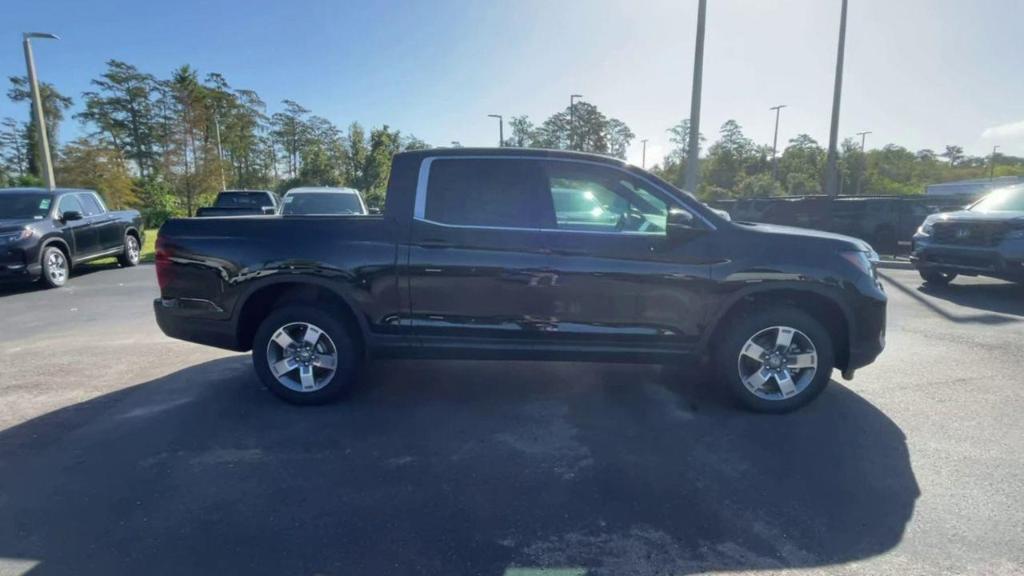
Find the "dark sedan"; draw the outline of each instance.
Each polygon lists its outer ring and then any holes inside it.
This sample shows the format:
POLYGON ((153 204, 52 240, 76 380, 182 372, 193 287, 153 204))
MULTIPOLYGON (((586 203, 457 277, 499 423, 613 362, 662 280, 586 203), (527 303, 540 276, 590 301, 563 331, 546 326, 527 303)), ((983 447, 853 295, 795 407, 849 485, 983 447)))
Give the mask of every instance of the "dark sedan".
POLYGON ((95 191, 76 189, 62 189, 52 190, 25 188, 0 190, 0 280, 42 281, 47 287, 58 287, 65 284, 73 267, 78 264, 103 257, 116 256, 123 266, 133 266, 139 263, 144 236, 141 216, 136 210, 110 211, 95 191))

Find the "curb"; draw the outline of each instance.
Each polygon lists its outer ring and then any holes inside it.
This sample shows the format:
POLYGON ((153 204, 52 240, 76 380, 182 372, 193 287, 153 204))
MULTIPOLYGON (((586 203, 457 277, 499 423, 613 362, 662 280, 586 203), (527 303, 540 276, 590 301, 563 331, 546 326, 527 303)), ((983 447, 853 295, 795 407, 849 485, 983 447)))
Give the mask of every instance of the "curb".
POLYGON ((907 260, 888 260, 884 259, 877 262, 877 267, 881 269, 911 270, 915 269, 913 265, 907 260))

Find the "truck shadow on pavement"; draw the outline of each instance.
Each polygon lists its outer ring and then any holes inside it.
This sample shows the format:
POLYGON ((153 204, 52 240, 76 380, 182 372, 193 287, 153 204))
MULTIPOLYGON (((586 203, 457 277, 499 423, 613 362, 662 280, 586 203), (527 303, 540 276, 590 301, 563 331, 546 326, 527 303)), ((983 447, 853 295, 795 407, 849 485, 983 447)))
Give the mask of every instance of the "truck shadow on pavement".
POLYGON ((950 285, 935 287, 923 285, 918 288, 921 293, 959 305, 994 312, 1024 317, 1024 285, 996 281, 992 283, 963 285, 954 283, 950 285))
POLYGON ((149 382, 46 414, 0 433, 0 562, 25 562, 31 573, 470 574, 683 574, 707 571, 825 566, 869 558, 892 549, 900 541, 919 494, 903 432, 878 409, 837 382, 803 411, 783 416, 761 416, 737 411, 707 386, 664 385, 656 368, 616 365, 395 361, 371 365, 353 399, 332 406, 299 408, 279 402, 257 384, 246 356, 233 356, 201 364, 149 382))

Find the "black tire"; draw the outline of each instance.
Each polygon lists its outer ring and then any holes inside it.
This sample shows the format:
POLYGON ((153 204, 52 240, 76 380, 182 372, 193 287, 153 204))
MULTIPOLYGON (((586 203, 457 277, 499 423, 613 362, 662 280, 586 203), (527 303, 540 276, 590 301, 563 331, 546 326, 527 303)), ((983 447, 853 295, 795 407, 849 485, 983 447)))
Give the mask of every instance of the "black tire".
POLYGON ((48 246, 42 251, 41 258, 41 268, 42 266, 40 281, 45 287, 52 288, 57 288, 65 285, 70 274, 70 264, 64 252, 54 246, 48 246))
POLYGON ((141 257, 141 247, 138 238, 131 234, 126 234, 124 240, 124 245, 122 254, 118 255, 118 262, 123 267, 133 267, 139 264, 141 257))
MULTIPOLYGON (((253 340, 252 358, 255 371, 263 383, 277 396, 291 403, 305 405, 323 404, 336 400, 353 387, 359 370, 361 359, 358 353, 357 340, 347 325, 333 317, 322 309, 305 305, 289 305, 273 311, 259 326, 253 340), (327 335, 327 340, 319 339, 316 345, 334 349, 336 357, 334 374, 327 377, 323 376, 322 369, 313 368, 314 373, 321 373, 317 377, 326 379, 322 384, 318 381, 318 389, 307 391, 297 390, 281 382, 272 370, 271 365, 275 360, 270 357, 271 340, 279 330, 292 325, 294 330, 302 328, 302 324, 312 325, 327 335)), ((283 376, 287 382, 299 377, 301 366, 283 376)), ((274 352, 284 349, 275 342, 274 352)))
POLYGON ((946 286, 956 278, 957 274, 950 272, 944 272, 936 270, 924 269, 919 270, 919 274, 926 283, 933 286, 946 286))
MULTIPOLYGON (((767 413, 782 413, 791 411, 808 403, 820 394, 830 381, 834 362, 833 340, 826 328, 817 320, 805 312, 794 307, 781 307, 755 312, 732 321, 715 350, 714 360, 719 377, 736 400, 745 407, 753 411, 767 413), (750 360, 740 358, 749 340, 774 327, 787 327, 800 331, 799 340, 809 340, 817 355, 814 372, 794 371, 794 380, 800 380, 799 374, 806 374, 809 378, 791 397, 765 398, 750 390, 744 383, 741 367, 750 360)), ((779 394, 783 396, 775 379, 779 394)), ((771 379, 765 383, 771 385, 771 379)))

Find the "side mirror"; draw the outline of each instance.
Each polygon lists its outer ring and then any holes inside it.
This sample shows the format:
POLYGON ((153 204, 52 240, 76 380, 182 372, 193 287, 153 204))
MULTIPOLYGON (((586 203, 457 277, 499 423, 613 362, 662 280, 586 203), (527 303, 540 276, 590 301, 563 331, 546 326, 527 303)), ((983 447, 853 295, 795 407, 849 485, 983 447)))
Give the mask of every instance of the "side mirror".
POLYGON ((711 208, 714 212, 728 222, 731 222, 731 214, 727 211, 723 209, 711 208))
POLYGON ((276 214, 276 210, 275 207, 271 206, 265 206, 261 208, 264 215, 271 215, 276 214))
POLYGON ((666 218, 666 233, 668 237, 681 239, 690 238, 704 231, 704 228, 698 223, 693 214, 688 211, 676 208, 673 208, 668 211, 666 218))
POLYGON ((84 217, 81 212, 73 210, 62 212, 61 217, 61 221, 66 222, 80 220, 84 217))
POLYGON ((369 208, 368 209, 368 214, 373 215, 377 215, 381 214, 381 212, 380 208, 375 207, 371 207, 369 208))

